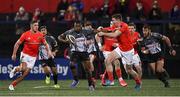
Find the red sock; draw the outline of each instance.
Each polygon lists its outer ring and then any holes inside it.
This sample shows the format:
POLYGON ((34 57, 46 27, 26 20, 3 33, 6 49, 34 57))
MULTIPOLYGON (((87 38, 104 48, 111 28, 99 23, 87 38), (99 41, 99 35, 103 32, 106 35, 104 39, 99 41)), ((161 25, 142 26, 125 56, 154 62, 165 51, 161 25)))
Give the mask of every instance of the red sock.
POLYGON ((14 81, 11 83, 13 86, 14 87, 18 84, 16 83, 18 82, 14 81))
POLYGON ((137 77, 135 78, 134 79, 136 83, 137 84, 141 84, 141 82, 140 78, 137 77))
POLYGON ((121 78, 122 76, 121 69, 119 68, 120 69, 116 69, 116 74, 118 78, 121 78))
POLYGON ((114 81, 113 73, 108 71, 107 70, 108 77, 110 81, 114 81))

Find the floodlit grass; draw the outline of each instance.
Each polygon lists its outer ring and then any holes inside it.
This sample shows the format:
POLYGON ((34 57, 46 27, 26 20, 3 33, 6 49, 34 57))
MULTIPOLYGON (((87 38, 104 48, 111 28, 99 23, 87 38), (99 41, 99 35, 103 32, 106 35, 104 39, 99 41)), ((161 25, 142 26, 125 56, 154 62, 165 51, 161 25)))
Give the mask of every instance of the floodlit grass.
POLYGON ((92 92, 89 91, 87 85, 87 81, 85 80, 80 80, 78 87, 74 88, 70 88, 69 85, 71 84, 71 80, 61 80, 57 83, 61 86, 60 89, 56 89, 51 86, 53 86, 53 82, 52 80, 50 85, 46 85, 44 82, 44 80, 28 80, 24 81, 17 85, 17 86, 15 89, 15 91, 9 91, 8 89, 8 85, 9 85, 11 81, 6 80, 0 81, 0 96, 180 96, 180 79, 172 79, 170 80, 171 86, 171 88, 164 88, 163 84, 158 80, 156 79, 146 80, 148 79, 144 80, 143 79, 143 83, 141 91, 135 91, 134 86, 135 86, 135 82, 132 80, 127 80, 125 81, 129 84, 128 85, 127 87, 123 87, 119 86, 118 82, 115 82, 115 86, 108 87, 104 87, 100 85, 100 81, 98 80, 96 84, 96 90, 92 92))

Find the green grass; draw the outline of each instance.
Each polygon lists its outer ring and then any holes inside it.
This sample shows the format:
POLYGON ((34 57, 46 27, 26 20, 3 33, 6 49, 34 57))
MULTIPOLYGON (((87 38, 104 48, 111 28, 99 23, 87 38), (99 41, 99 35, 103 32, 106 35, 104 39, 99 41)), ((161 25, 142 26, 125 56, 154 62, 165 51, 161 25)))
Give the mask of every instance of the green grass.
POLYGON ((97 86, 96 90, 94 92, 90 92, 88 89, 86 80, 80 80, 80 82, 77 88, 73 88, 73 89, 69 87, 71 80, 65 80, 61 81, 61 80, 58 82, 61 87, 60 89, 55 89, 52 87, 53 83, 53 81, 51 81, 51 85, 45 85, 44 81, 42 80, 36 80, 22 81, 15 89, 15 91, 9 91, 8 89, 8 85, 9 85, 11 81, 6 80, 0 81, 0 96, 43 96, 180 96, 180 79, 172 79, 170 80, 171 86, 171 88, 164 88, 163 84, 159 81, 155 79, 151 80, 143 80, 143 84, 141 92, 140 90, 139 92, 134 90, 134 86, 135 84, 133 80, 126 80, 128 84, 128 86, 127 87, 123 87, 119 86, 118 82, 115 82, 115 86, 108 87, 104 87, 100 85, 100 81, 98 80, 96 84, 97 86), (34 88, 39 86, 44 86, 40 88, 34 88))

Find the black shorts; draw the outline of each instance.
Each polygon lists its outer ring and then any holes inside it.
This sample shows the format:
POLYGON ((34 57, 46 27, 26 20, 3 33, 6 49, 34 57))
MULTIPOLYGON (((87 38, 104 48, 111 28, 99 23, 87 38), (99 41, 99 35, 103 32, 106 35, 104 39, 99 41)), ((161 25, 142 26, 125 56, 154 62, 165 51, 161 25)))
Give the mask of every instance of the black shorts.
POLYGON ((161 52, 159 53, 154 54, 150 54, 146 57, 148 57, 147 60, 148 63, 154 63, 158 61, 159 60, 164 59, 164 57, 162 53, 161 52))
POLYGON ((40 60, 40 61, 42 65, 42 67, 48 66, 51 67, 56 67, 56 65, 54 61, 54 59, 50 58, 51 59, 44 60, 40 60))
POLYGON ((87 52, 72 52, 70 57, 70 61, 76 62, 76 63, 80 61, 80 62, 89 60, 89 53, 87 52))

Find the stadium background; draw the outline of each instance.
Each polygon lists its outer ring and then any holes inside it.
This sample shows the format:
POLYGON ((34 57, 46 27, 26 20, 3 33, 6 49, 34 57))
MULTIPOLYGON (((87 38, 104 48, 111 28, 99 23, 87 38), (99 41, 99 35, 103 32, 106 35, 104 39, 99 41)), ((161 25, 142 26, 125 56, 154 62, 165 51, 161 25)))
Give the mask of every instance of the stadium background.
MULTIPOLYGON (((70 28, 71 26, 72 21, 68 21, 60 20, 57 19, 57 9, 58 3, 62 1, 60 0, 0 0, 0 73, 0 79, 9 79, 7 74, 11 67, 6 67, 10 64, 15 64, 16 66, 18 62, 12 62, 10 59, 14 44, 16 41, 20 36, 20 35, 16 33, 18 23, 19 24, 23 24, 24 30, 29 29, 29 22, 30 22, 33 15, 35 9, 38 8, 43 12, 44 12, 44 17, 43 15, 44 20, 40 23, 47 26, 49 31, 53 36, 57 38, 58 34, 59 35, 70 28), (30 19, 27 21, 14 21, 14 18, 20 6, 23 6, 30 15, 30 19)), ((174 19, 169 18, 169 14, 173 6, 176 4, 180 6, 180 0, 157 0, 160 7, 162 11, 162 18, 157 20, 145 19, 146 20, 133 19, 129 21, 134 23, 137 24, 137 29, 142 35, 141 29, 142 25, 147 23, 150 24, 154 32, 155 31, 159 32, 162 34, 169 36, 172 41, 173 41, 174 47, 177 51, 177 55, 175 57, 169 56, 169 55, 165 49, 164 50, 165 58, 166 60, 165 67, 169 73, 172 79, 173 78, 180 78, 180 71, 179 73, 180 64, 179 66, 180 60, 180 28, 179 30, 180 22, 180 18, 174 19)), ((84 17, 83 18, 87 17, 86 19, 91 20, 93 24, 94 27, 96 28, 101 25, 102 26, 108 26, 110 21, 110 17, 103 17, 98 15, 100 14, 95 14, 95 16, 91 17, 92 16, 88 16, 92 8, 95 6, 98 8, 103 6, 105 0, 82 0, 83 6, 84 6, 82 10, 81 11, 84 17)), ((154 0, 124 0, 128 2, 126 7, 127 9, 125 13, 129 13, 128 14, 132 13, 136 6, 136 2, 138 1, 142 2, 144 8, 144 12, 148 17, 148 13, 151 9, 152 8, 152 4, 154 0)), ((57 63, 61 66, 65 65, 66 67, 68 63, 67 59, 66 61, 61 61, 65 59, 63 59, 63 52, 67 45, 59 42, 59 52, 57 58, 57 63), (67 63, 62 63, 65 62, 67 63)), ((113 6, 116 4, 116 0, 109 0, 109 9, 108 16, 112 15, 113 11, 115 10, 113 6)), ((151 78, 151 76, 148 69, 146 64, 144 62, 143 66, 144 78, 151 78)), ((36 72, 40 73, 41 74, 32 73, 36 75, 36 77, 33 76, 35 75, 31 75, 26 79, 41 79, 43 78, 40 70, 36 72)), ((62 79, 70 79, 71 79, 71 75, 69 70, 68 71, 68 75, 62 79)), ((81 73, 84 71, 80 71, 79 73, 81 78, 84 78, 84 73, 81 73)), ((59 78, 61 80, 63 76, 63 73, 61 71, 59 78)), ((124 20, 128 22, 125 16, 123 16, 124 20)), ((73 0, 68 0, 69 3, 73 2, 73 0)), ((38 66, 38 63, 35 65, 38 66)), ((143 59, 144 61, 147 59, 143 59)), ((165 45, 164 48, 166 48, 165 45)), ((98 73, 100 72, 99 70, 98 73)))

